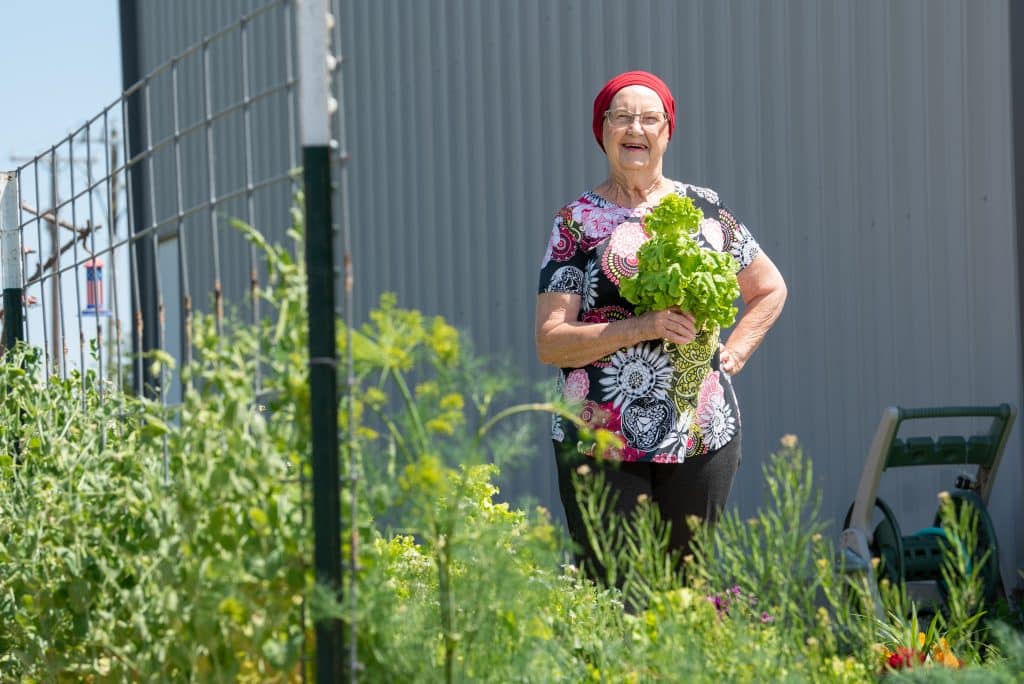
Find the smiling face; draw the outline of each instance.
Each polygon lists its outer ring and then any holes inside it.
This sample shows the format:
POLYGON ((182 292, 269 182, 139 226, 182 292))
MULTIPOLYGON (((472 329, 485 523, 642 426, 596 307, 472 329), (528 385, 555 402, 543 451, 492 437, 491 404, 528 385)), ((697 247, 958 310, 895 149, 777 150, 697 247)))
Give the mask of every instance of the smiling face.
MULTIPOLYGON (((645 171, 660 172, 662 158, 669 141, 669 125, 663 120, 655 126, 644 126, 638 117, 634 117, 631 123, 625 127, 614 125, 606 115, 603 125, 603 142, 612 173, 645 171)), ((664 112, 664 106, 657 92, 645 86, 633 85, 624 88, 616 93, 609 106, 609 111, 637 114, 648 112, 664 112)))

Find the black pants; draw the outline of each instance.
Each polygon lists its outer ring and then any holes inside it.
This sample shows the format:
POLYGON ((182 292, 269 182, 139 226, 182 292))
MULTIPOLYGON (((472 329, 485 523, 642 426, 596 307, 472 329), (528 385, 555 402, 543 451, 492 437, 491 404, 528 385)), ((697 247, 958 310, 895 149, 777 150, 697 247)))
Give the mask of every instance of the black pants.
MULTIPOLYGON (((662 519, 671 523, 670 551, 679 551, 681 556, 688 553, 692 534, 686 521, 689 516, 696 515, 711 524, 715 523, 728 498, 741 458, 741 439, 738 433, 735 438, 717 451, 691 458, 680 464, 646 463, 622 463, 591 458, 578 453, 573 444, 554 442, 558 472, 560 496, 565 511, 569 533, 576 547, 576 561, 596 580, 601 573, 588 540, 579 503, 573 485, 573 475, 584 463, 593 471, 601 471, 611 489, 618 497, 609 517, 622 516, 628 519, 642 495, 658 506, 662 519)), ((607 524, 615 524, 615 520, 607 520, 607 524)))

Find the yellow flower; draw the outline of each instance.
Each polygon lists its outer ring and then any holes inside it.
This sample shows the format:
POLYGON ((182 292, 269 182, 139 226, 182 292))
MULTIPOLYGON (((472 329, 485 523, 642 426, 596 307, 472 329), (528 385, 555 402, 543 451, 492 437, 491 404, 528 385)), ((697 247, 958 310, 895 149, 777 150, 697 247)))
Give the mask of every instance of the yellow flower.
POLYGON ((832 656, 830 660, 832 673, 837 676, 843 677, 842 681, 849 681, 849 676, 857 672, 858 668, 857 662, 851 657, 841 658, 837 656, 832 656))
POLYGON ((798 441, 798 437, 794 434, 784 434, 780 439, 780 443, 783 448, 792 449, 797 447, 798 441))
POLYGON ((875 643, 871 645, 871 650, 875 652, 879 656, 883 659, 888 659, 893 653, 883 644, 879 643, 875 643))
POLYGON ((450 435, 454 434, 454 427, 450 422, 445 420, 441 416, 428 421, 425 425, 426 428, 432 432, 445 435, 450 435))
POLYGON ((363 398, 365 402, 374 407, 380 407, 387 403, 387 395, 381 390, 372 386, 363 393, 363 398))
POLYGON ((450 393, 442 398, 439 405, 441 409, 446 410, 454 409, 459 410, 463 409, 464 405, 464 399, 460 394, 450 393))

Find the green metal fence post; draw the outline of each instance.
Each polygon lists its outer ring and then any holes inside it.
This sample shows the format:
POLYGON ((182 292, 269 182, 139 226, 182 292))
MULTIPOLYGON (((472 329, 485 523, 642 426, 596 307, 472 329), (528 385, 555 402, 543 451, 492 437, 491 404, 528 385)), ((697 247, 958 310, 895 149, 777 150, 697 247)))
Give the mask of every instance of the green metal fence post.
MULTIPOLYGON (((337 369, 335 306, 335 269, 331 204, 330 134, 328 104, 328 44, 327 9, 325 0, 299 0, 297 20, 299 53, 299 102, 305 200, 306 258, 308 277, 310 392, 312 431, 312 461, 315 575, 317 581, 342 598, 341 559, 337 369)), ((316 669, 318 682, 338 682, 342 681, 344 648, 341 620, 320 618, 316 623, 316 669)))

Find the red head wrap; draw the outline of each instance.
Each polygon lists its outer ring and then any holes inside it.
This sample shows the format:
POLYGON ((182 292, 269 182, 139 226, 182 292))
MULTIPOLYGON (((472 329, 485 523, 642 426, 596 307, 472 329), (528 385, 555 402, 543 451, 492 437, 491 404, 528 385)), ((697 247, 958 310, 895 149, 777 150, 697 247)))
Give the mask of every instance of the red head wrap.
POLYGON ((598 144, 603 149, 603 119, 615 94, 626 86, 639 85, 647 87, 656 92, 662 101, 664 109, 668 116, 669 138, 671 139, 675 123, 675 105, 673 97, 667 85, 657 76, 645 71, 629 71, 614 77, 608 81, 597 95, 594 101, 593 112, 593 131, 598 144))

